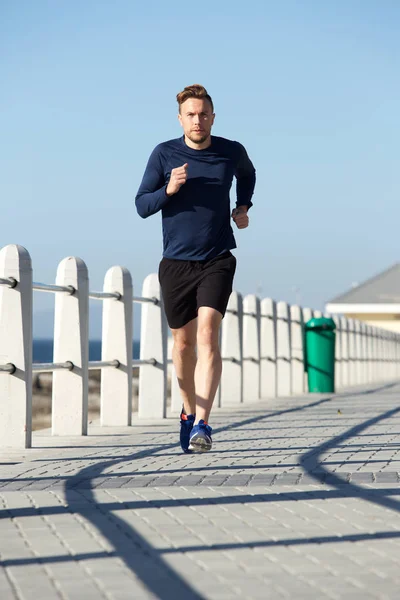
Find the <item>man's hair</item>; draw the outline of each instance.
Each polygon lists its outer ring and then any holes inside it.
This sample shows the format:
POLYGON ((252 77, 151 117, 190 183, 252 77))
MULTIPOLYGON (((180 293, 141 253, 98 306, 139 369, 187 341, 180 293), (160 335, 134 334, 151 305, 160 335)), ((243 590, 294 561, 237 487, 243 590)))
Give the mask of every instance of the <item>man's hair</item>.
POLYGON ((177 99, 179 106, 179 111, 181 110, 181 106, 187 99, 192 98, 207 99, 211 105, 212 111, 214 111, 213 102, 210 96, 205 88, 201 85, 197 84, 193 84, 193 85, 185 87, 184 90, 177 94, 177 99))

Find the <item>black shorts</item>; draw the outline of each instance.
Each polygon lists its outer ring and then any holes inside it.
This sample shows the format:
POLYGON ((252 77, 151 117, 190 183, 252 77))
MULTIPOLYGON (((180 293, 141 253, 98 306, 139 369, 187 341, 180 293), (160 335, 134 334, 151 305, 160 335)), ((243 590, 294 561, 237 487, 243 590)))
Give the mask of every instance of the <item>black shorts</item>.
POLYGON ((236 258, 228 251, 210 260, 198 261, 191 261, 162 258, 159 267, 159 277, 164 305, 168 323, 171 329, 178 329, 197 317, 199 307, 204 306, 214 308, 224 316, 232 289, 233 280, 236 268, 236 258))

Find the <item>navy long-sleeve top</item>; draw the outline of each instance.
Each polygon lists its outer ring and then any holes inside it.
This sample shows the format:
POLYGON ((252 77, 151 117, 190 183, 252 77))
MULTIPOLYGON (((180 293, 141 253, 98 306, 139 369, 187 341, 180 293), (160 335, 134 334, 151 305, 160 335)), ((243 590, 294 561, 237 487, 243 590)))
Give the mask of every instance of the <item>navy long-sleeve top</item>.
POLYGON ((188 147, 183 136, 160 144, 154 149, 150 157, 139 189, 135 201, 138 214, 145 219, 161 210, 162 218, 164 257, 181 260, 201 260, 210 259, 237 246, 230 223, 230 190, 234 175, 237 179, 236 192, 236 206, 252 206, 252 197, 255 185, 255 169, 244 147, 237 142, 220 137, 211 136, 211 145, 206 149, 198 150, 188 147), (166 191, 172 169, 182 166, 188 162, 186 182, 175 195, 167 196, 166 191))

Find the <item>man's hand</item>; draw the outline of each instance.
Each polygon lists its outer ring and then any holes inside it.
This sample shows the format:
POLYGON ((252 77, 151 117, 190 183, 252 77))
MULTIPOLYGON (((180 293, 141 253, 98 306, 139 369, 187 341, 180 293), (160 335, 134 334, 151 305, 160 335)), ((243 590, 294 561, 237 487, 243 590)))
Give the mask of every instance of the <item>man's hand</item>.
POLYGON ((249 223, 249 218, 247 214, 248 209, 247 206, 240 206, 237 208, 233 209, 232 214, 232 218, 238 228, 239 229, 243 229, 248 227, 249 223))
POLYGON ((177 193, 181 187, 181 186, 185 184, 187 179, 187 173, 188 165, 186 162, 183 166, 176 168, 172 169, 171 173, 170 180, 166 189, 166 195, 170 196, 177 193))

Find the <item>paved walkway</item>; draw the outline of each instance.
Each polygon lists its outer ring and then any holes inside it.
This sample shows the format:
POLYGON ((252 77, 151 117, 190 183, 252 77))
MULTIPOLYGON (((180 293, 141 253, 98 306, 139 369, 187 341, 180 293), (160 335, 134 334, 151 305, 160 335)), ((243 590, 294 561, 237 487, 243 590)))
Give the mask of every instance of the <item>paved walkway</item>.
POLYGON ((382 385, 329 397, 314 395, 301 398, 277 399, 214 412, 215 449, 206 455, 183 455, 177 445, 177 422, 171 419, 119 429, 92 427, 87 438, 54 438, 46 432, 35 435, 33 450, 0 452, 0 555, 0 600, 22 599, 123 600, 159 599, 163 600, 306 599, 400 599, 400 385, 382 385))

